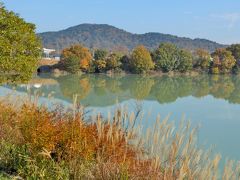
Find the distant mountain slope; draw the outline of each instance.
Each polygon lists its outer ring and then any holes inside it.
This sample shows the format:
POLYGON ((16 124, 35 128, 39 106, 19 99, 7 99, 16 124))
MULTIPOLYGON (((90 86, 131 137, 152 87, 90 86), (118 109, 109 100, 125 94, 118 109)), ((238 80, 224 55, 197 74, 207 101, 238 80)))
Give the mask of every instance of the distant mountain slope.
POLYGON ((45 48, 53 48, 59 51, 66 47, 73 44, 80 43, 90 48, 101 48, 111 50, 117 49, 122 50, 129 50, 133 49, 137 45, 142 44, 151 49, 155 48, 162 42, 170 42, 175 44, 181 48, 185 48, 191 50, 198 48, 203 48, 213 52, 217 48, 226 47, 222 45, 215 42, 204 39, 193 39, 175 36, 166 34, 158 33, 134 34, 125 31, 109 25, 101 24, 82 24, 77 26, 71 27, 67 29, 56 32, 47 32, 38 34, 42 41, 45 48))

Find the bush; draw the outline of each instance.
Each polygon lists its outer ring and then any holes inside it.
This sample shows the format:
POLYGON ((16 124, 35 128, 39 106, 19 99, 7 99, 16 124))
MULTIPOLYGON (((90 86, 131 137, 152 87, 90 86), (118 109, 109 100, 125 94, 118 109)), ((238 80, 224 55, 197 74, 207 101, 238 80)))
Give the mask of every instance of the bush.
MULTIPOLYGON (((117 109, 112 119, 105 119, 100 115, 96 116, 91 123, 88 123, 84 116, 85 112, 81 107, 66 111, 60 108, 50 111, 43 107, 38 107, 28 102, 17 107, 11 104, 0 102, 0 167, 2 171, 10 176, 22 179, 130 179, 135 178, 144 179, 148 178, 153 179, 215 179, 220 176, 218 173, 218 165, 221 157, 217 154, 213 160, 208 152, 197 148, 196 133, 196 129, 191 130, 192 128, 186 123, 181 124, 180 128, 175 128, 173 123, 168 123, 168 118, 163 121, 157 120, 154 127, 154 131, 148 129, 146 134, 139 133, 139 127, 134 127, 137 117, 117 109)), ((222 177, 230 176, 229 179, 236 179, 239 174, 239 167, 232 162, 227 164, 222 177)))
POLYGON ((131 68, 131 72, 132 71, 136 73, 144 73, 148 71, 154 67, 154 64, 152 60, 151 56, 149 52, 145 47, 141 45, 142 46, 137 46, 133 51, 131 55, 130 64, 131 68))

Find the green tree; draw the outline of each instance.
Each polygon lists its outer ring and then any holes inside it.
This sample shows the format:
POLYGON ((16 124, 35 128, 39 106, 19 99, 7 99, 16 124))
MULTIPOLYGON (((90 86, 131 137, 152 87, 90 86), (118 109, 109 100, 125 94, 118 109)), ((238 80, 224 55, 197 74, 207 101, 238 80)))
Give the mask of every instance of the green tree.
POLYGON ((212 54, 213 60, 213 62, 211 66, 212 72, 212 73, 217 74, 221 72, 224 73, 229 73, 232 69, 235 66, 236 62, 235 58, 233 57, 231 52, 225 49, 218 49, 212 54))
POLYGON ((69 64, 67 61, 68 60, 73 60, 72 58, 74 57, 75 60, 78 59, 80 69, 84 71, 87 71, 90 67, 91 62, 92 60, 92 56, 88 48, 85 47, 79 44, 75 44, 77 45, 73 45, 68 48, 66 48, 62 51, 61 58, 62 63, 64 68, 69 64))
POLYGON ((240 44, 234 44, 227 48, 227 50, 231 52, 232 52, 232 54, 236 60, 236 64, 233 68, 233 73, 239 73, 240 71, 240 44))
POLYGON ((23 76, 27 78, 31 77, 33 72, 36 72, 38 61, 41 54, 41 44, 39 39, 35 33, 35 25, 30 23, 25 22, 25 21, 13 12, 6 10, 4 6, 0 4, 0 73, 14 75, 19 75, 23 76))
POLYGON ((135 48, 132 53, 131 56, 130 62, 131 70, 136 73, 143 73, 148 71, 154 67, 154 64, 152 60, 151 56, 149 52, 144 46, 140 45, 135 48))
POLYGON ((121 65, 121 69, 125 70, 126 71, 130 71, 131 67, 130 60, 131 62, 130 58, 131 59, 128 55, 125 55, 120 58, 121 65))
POLYGON ((74 56, 70 56, 65 59, 65 64, 64 62, 65 69, 66 71, 74 74, 78 72, 79 72, 80 68, 80 65, 78 57, 74 56))
POLYGON ((97 49, 94 53, 94 60, 105 60, 107 56, 108 52, 104 50, 100 49, 97 49))
POLYGON ((238 62, 239 64, 240 58, 240 44, 234 44, 227 48, 227 50, 231 52, 232 52, 232 54, 234 57, 238 62))
POLYGON ((204 70, 208 70, 210 66, 211 61, 211 57, 210 53, 206 50, 202 49, 197 49, 194 54, 194 67, 198 67, 204 70))
POLYGON ((188 71, 192 69, 192 65, 193 59, 192 55, 189 51, 185 50, 180 50, 178 54, 179 54, 179 64, 177 68, 180 72, 184 72, 188 71))
POLYGON ((156 70, 161 70, 165 72, 167 72, 175 70, 178 66, 179 65, 178 63, 179 55, 178 57, 179 51, 176 45, 169 43, 163 43, 152 53, 153 61, 155 62, 155 66, 156 70))

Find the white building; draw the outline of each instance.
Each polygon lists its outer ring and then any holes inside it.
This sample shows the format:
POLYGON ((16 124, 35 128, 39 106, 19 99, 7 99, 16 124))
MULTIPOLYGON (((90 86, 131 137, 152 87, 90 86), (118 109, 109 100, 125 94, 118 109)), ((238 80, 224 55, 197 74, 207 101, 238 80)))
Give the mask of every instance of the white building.
POLYGON ((54 58, 52 54, 53 53, 57 51, 55 49, 51 49, 43 48, 43 59, 47 59, 50 60, 54 58))

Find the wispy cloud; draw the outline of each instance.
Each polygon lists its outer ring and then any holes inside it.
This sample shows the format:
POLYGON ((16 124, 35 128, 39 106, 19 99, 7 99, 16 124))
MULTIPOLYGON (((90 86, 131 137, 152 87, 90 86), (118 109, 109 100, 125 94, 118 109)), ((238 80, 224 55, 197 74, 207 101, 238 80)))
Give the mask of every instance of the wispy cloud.
POLYGON ((232 29, 233 28, 234 28, 236 24, 240 21, 240 13, 228 13, 224 14, 211 14, 211 17, 214 18, 220 19, 224 20, 227 24, 228 28, 232 29))

